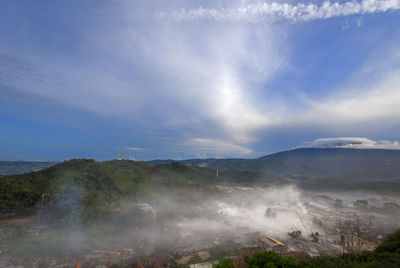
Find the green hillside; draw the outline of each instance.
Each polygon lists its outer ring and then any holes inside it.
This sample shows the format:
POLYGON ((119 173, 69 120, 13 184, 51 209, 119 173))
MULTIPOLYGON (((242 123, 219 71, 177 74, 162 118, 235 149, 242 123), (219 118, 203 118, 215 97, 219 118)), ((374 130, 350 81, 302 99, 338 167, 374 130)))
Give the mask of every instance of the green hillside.
POLYGON ((278 176, 269 176, 265 174, 247 171, 230 171, 220 172, 217 177, 216 170, 209 168, 204 168, 189 166, 176 162, 154 166, 146 163, 126 160, 117 160, 101 162, 87 159, 72 159, 58 164, 40 171, 16 175, 6 175, 0 176, 0 217, 5 218, 31 214, 42 208, 60 215, 75 214, 77 209, 92 214, 96 214, 106 211, 106 205, 114 201, 125 198, 136 198, 146 191, 154 191, 164 185, 205 187, 206 185, 223 184, 238 184, 261 183, 267 184, 287 183, 285 179, 278 176))
POLYGON ((79 159, 64 162, 43 170, 19 175, 8 175, 0 177, 0 197, 2 201, 0 204, 0 212, 3 217, 28 214, 35 212, 41 207, 51 208, 56 207, 59 213, 65 213, 74 206, 71 205, 85 204, 87 206, 94 206, 98 201, 105 202, 109 201, 118 196, 131 195, 135 193, 137 184, 141 179, 141 176, 136 176, 126 171, 115 168, 111 165, 106 163, 97 162, 93 160, 79 159))

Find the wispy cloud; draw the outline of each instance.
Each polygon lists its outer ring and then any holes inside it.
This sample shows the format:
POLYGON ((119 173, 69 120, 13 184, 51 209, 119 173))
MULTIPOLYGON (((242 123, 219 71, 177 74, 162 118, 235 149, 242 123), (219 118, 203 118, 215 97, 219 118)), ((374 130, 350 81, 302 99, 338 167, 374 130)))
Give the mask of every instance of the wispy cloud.
POLYGON ((187 148, 193 151, 195 154, 200 152, 203 154, 199 156, 203 158, 209 156, 230 157, 233 155, 249 155, 254 152, 250 149, 239 145, 225 140, 221 140, 204 138, 194 138, 185 142, 184 145, 187 148))
POLYGON ((336 2, 324 1, 321 5, 300 3, 296 4, 273 2, 264 2, 236 7, 230 8, 205 8, 201 7, 194 9, 182 9, 178 11, 169 12, 158 12, 156 17, 172 19, 180 21, 204 19, 223 21, 245 21, 254 22, 265 21, 274 22, 283 20, 298 21, 307 21, 319 19, 325 19, 334 17, 383 12, 390 10, 396 10, 400 9, 400 0, 364 0, 362 1, 350 1, 342 3, 336 2))
POLYGON ((393 149, 400 150, 400 146, 399 142, 395 141, 391 141, 385 140, 375 141, 367 138, 353 137, 341 137, 339 138, 320 138, 315 140, 311 142, 306 142, 302 145, 296 148, 343 148, 366 149, 393 149))
POLYGON ((149 150, 147 148, 135 147, 125 147, 124 150, 129 151, 139 151, 137 152, 141 151, 145 151, 149 150))
POLYGON ((400 105, 400 49, 396 47, 394 50, 387 49, 388 55, 379 59, 375 58, 370 60, 354 74, 353 79, 349 79, 348 83, 344 84, 331 95, 319 100, 308 100, 309 109, 302 114, 303 122, 314 124, 330 125, 336 127, 345 126, 349 129, 353 129, 356 126, 369 125, 373 122, 382 127, 390 125, 397 125, 400 114, 399 103, 400 105))

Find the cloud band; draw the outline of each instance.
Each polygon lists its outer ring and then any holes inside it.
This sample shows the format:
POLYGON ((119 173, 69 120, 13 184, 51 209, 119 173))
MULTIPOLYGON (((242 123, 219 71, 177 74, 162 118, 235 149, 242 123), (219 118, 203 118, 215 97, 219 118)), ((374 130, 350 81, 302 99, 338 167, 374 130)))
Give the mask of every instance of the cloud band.
POLYGON ((342 3, 326 1, 321 5, 299 3, 295 5, 285 3, 265 2, 232 8, 222 8, 218 9, 212 8, 209 9, 201 7, 194 9, 182 9, 178 11, 168 12, 158 12, 156 17, 164 19, 167 18, 179 21, 186 21, 204 19, 222 21, 243 21, 254 22, 265 21, 274 22, 283 20, 298 21, 307 21, 319 19, 324 19, 341 16, 358 15, 383 12, 391 10, 400 10, 400 0, 364 0, 362 1, 351 1, 342 3))

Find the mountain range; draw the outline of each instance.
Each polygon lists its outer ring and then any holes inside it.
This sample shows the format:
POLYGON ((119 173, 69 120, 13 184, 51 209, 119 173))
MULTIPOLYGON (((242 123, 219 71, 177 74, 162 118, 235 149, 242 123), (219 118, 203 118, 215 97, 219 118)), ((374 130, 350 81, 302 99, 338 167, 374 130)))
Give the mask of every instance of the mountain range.
MULTIPOLYGON (((215 168, 221 170, 247 170, 297 178, 303 177, 324 179, 325 178, 336 178, 352 180, 373 181, 400 181, 400 150, 374 149, 323 148, 301 148, 268 155, 254 159, 241 159, 237 158, 227 159, 210 158, 208 159, 193 159, 179 161, 187 165, 215 168)), ((171 162, 175 160, 157 160, 148 162, 155 164, 171 162)))
POLYGON ((25 173, 33 171, 37 171, 48 167, 53 165, 57 163, 58 162, 50 161, 0 161, 0 175, 5 175, 18 174, 25 173))
MULTIPOLYGON (((294 178, 308 178, 327 179, 331 178, 364 181, 400 181, 400 150, 374 149, 317 148, 300 148, 267 155, 262 157, 253 159, 235 158, 218 158, 198 159, 178 160, 183 164, 191 166, 206 167, 225 171, 230 170, 260 172, 276 175, 294 178)), ((0 175, 20 174, 43 169, 55 164, 55 162, 13 161, 0 161, 0 175)), ((159 164, 165 164, 175 162, 175 160, 158 160, 146 161, 146 163, 154 165, 159 164)))
POLYGON ((89 219, 108 211, 106 205, 119 199, 129 198, 138 199, 145 193, 155 193, 164 189, 183 189, 179 195, 191 195, 190 190, 212 192, 219 186, 254 186, 265 187, 291 184, 305 190, 318 191, 350 191, 355 190, 377 192, 385 194, 398 194, 400 190, 400 152, 388 150, 313 149, 298 149, 254 159, 195 159, 178 162, 172 160, 147 162, 126 160, 114 160, 101 162, 89 159, 72 159, 41 170, 22 174, 0 175, 0 219, 22 215, 30 215, 43 208, 58 215, 74 215, 82 210, 89 219))

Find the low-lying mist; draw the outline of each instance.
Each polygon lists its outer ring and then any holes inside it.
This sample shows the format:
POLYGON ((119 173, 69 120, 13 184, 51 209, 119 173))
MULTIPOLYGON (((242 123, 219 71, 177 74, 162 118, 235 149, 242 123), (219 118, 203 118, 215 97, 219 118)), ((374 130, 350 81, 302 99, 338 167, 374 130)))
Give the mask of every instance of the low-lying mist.
MULTIPOLYGON (((121 248, 129 248, 140 254, 151 255, 160 252, 168 252, 177 256, 188 253, 220 246, 243 247, 254 245, 256 235, 268 235, 284 241, 288 238, 288 233, 299 230, 305 238, 316 232, 323 234, 337 228, 340 222, 352 221, 358 224, 358 229, 377 228, 376 233, 387 233, 398 227, 400 198, 384 196, 363 192, 312 192, 302 191, 292 185, 277 187, 252 187, 210 186, 206 189, 194 186, 167 185, 141 192, 134 198, 113 201, 107 205, 108 214, 96 220, 84 223, 80 219, 80 214, 91 212, 79 211, 76 215, 65 220, 62 215, 57 214, 58 219, 49 212, 41 211, 25 225, 34 232, 14 234, 16 239, 10 243, 9 253, 27 257, 39 254, 57 256, 63 256, 73 254, 86 254, 96 249, 111 250, 121 248)), ((65 193, 69 204, 75 204, 74 195, 65 193)))

